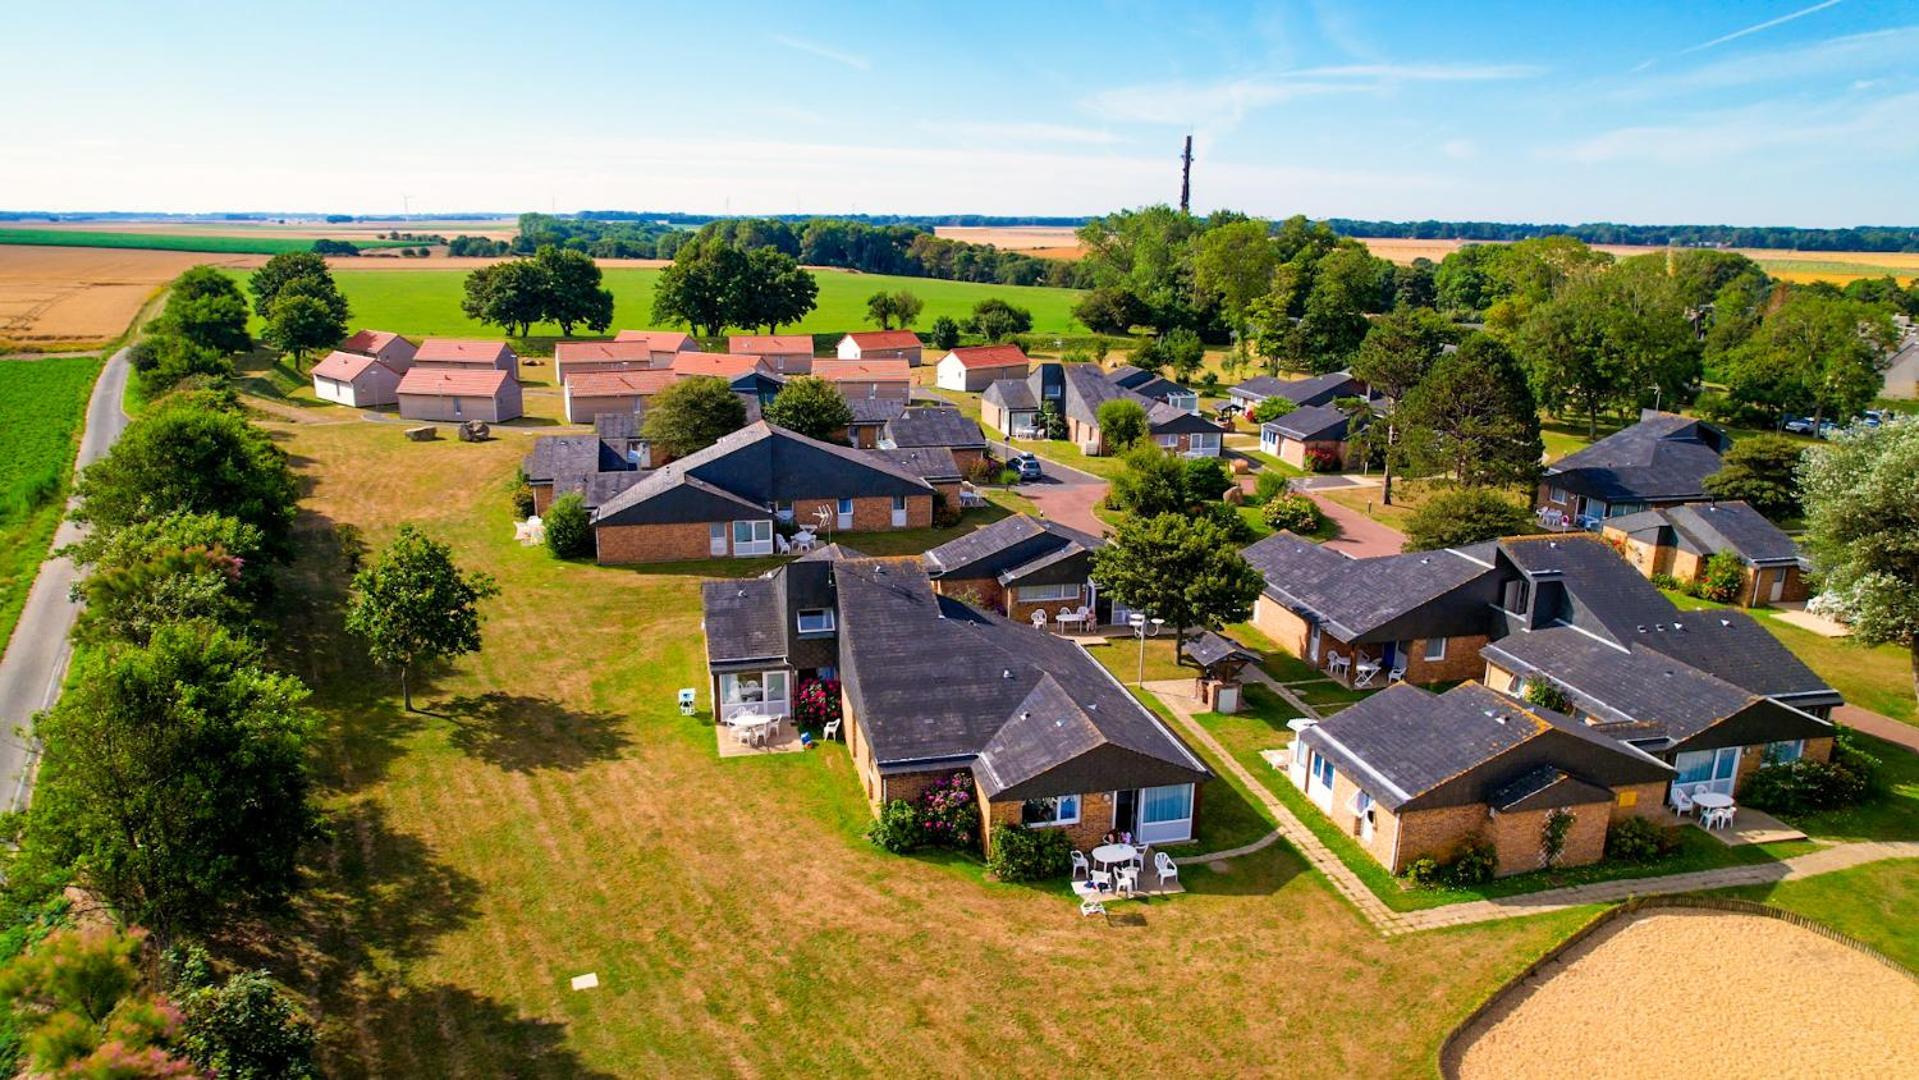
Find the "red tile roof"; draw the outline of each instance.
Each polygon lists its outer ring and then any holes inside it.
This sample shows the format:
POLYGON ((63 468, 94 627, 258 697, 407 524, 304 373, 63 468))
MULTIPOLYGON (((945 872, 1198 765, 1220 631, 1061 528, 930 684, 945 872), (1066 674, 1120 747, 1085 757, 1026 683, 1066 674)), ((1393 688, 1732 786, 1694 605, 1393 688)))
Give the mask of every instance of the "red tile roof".
POLYGON ((400 395, 495 397, 510 379, 509 373, 501 369, 467 370, 415 367, 404 374, 397 390, 400 395))
POLYGON ((741 376, 762 366, 760 356, 725 353, 703 353, 683 352, 674 357, 671 370, 683 376, 708 375, 731 379, 741 376))
POLYGON ((641 370, 593 372, 578 372, 568 377, 567 392, 574 398, 599 397, 650 396, 678 379, 676 373, 668 369, 641 370))
POLYGON ((921 341, 915 333, 904 330, 890 331, 856 332, 845 335, 862 349, 892 349, 921 347, 921 341))
POLYGON ((371 354, 377 352, 399 337, 398 333, 362 329, 343 341, 338 348, 342 352, 371 354))
POLYGON ((911 368, 909 362, 901 359, 846 360, 829 360, 823 359, 814 361, 812 373, 816 376, 831 381, 861 381, 906 382, 911 380, 911 368))
POLYGON ((962 366, 970 369, 977 368, 1019 366, 1024 367, 1030 363, 1029 358, 1017 344, 999 344, 983 346, 955 348, 950 353, 962 366))
POLYGON ((644 342, 656 351, 668 352, 699 351, 697 343, 686 333, 673 331, 622 330, 616 334, 615 342, 644 342))
POLYGON ((511 354, 505 342, 442 338, 428 338, 422 342, 415 356, 416 363, 496 363, 502 355, 511 354))
POLYGON ((336 350, 317 363, 312 370, 313 375, 349 383, 357 378, 371 366, 386 366, 373 357, 336 350))
POLYGON ((581 361, 650 361, 653 350, 649 342, 628 340, 627 341, 563 342, 556 344, 554 356, 556 362, 581 361))
POLYGON ((801 334, 797 335, 736 335, 728 338, 729 351, 736 354, 762 355, 803 353, 810 356, 814 351, 812 335, 801 334))

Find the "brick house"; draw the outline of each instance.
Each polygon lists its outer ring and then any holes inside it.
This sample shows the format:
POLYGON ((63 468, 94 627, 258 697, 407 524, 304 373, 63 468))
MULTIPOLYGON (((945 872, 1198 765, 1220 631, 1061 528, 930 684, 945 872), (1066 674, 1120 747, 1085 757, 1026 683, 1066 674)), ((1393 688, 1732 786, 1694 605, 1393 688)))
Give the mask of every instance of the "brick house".
POLYGON ((545 436, 535 439, 532 451, 524 458, 520 469, 534 495, 535 513, 543 516, 555 497, 571 492, 580 492, 589 512, 645 477, 648 471, 661 464, 640 432, 640 415, 632 413, 603 412, 594 417, 595 432, 590 435, 545 436))
POLYGON ((876 443, 882 448, 906 449, 924 447, 942 447, 950 452, 964 475, 975 469, 987 454, 987 441, 979 423, 952 406, 908 406, 884 423, 876 443))
POLYGON ((910 330, 886 330, 845 334, 837 344, 836 355, 840 360, 902 360, 912 367, 919 367, 922 362, 923 346, 918 336, 910 330))
POLYGON ((669 366, 680 352, 701 352, 700 344, 686 333, 678 331, 632 330, 620 330, 613 340, 618 343, 642 343, 647 346, 653 366, 669 366))
POLYGON ((1330 404, 1302 406, 1285 415, 1260 425, 1260 450, 1298 468, 1316 472, 1320 458, 1334 462, 1336 470, 1345 470, 1356 466, 1358 454, 1348 439, 1360 429, 1355 426, 1354 411, 1330 404))
POLYGON ((1556 864, 1571 868, 1602 859, 1608 825, 1631 815, 1666 822, 1663 795, 1674 770, 1649 754, 1589 729, 1570 717, 1532 707, 1470 682, 1439 693, 1399 684, 1320 721, 1300 723, 1288 770, 1290 780, 1342 830, 1395 875, 1422 857, 1445 863, 1467 846, 1491 845, 1499 877, 1545 866, 1544 828, 1554 813, 1571 815, 1556 864))
POLYGON ((492 370, 504 372, 514 381, 518 380, 518 357, 505 342, 446 338, 426 338, 414 353, 413 366, 447 370, 481 372, 492 370))
POLYGON ((1209 769, 1171 730, 1077 644, 937 594, 916 558, 864 558, 844 549, 829 547, 751 581, 709 582, 702 589, 711 695, 720 718, 733 708, 787 714, 794 689, 808 677, 837 677, 841 682, 845 739, 864 792, 875 811, 890 800, 910 799, 935 782, 960 773, 972 783, 982 811, 984 848, 1000 823, 1062 829, 1076 849, 1092 847, 1108 832, 1129 832, 1148 845, 1175 844, 1192 840, 1209 769))
POLYGON ((413 362, 417 349, 411 342, 397 333, 362 329, 341 342, 337 348, 341 352, 372 357, 396 372, 403 373, 413 362))
POLYGON ((1101 455, 1108 450, 1097 416, 1100 406, 1111 400, 1133 400, 1147 415, 1148 437, 1168 451, 1190 456, 1219 456, 1224 428, 1179 404, 1178 385, 1167 383, 1161 397, 1152 397, 1121 385, 1092 364, 1037 364, 1025 379, 998 380, 989 385, 982 396, 982 421, 1006 437, 1037 438, 1043 404, 1052 401, 1065 422, 1065 438, 1091 455, 1101 455))
POLYGON ((409 419, 451 422, 477 420, 492 423, 515 419, 523 415, 521 386, 513 372, 488 366, 442 366, 417 358, 415 365, 402 376, 395 390, 400 416, 409 419))
POLYGON ((599 370, 575 371, 562 387, 565 418, 570 423, 591 423, 602 413, 631 414, 641 412, 650 398, 679 378, 671 369, 644 369, 640 370, 599 370))
POLYGON ((1030 370, 1030 359, 1016 343, 954 348, 935 365, 936 385, 943 389, 975 393, 983 392, 994 381, 1005 379, 1024 379, 1030 370))
POLYGON ((397 391, 403 374, 372 356, 335 350, 316 364, 311 372, 315 394, 322 400, 359 408, 369 408, 397 404, 397 391))
POLYGON ((1709 500, 1703 481, 1719 470, 1730 439, 1714 425, 1688 417, 1646 409, 1637 423, 1546 466, 1536 494, 1536 506, 1542 511, 1555 511, 1569 522, 1594 524, 1654 507, 1709 500))
POLYGON ((855 397, 845 399, 850 415, 849 424, 838 434, 849 445, 865 449, 872 449, 881 446, 885 428, 907 411, 906 399, 895 397, 855 397))
POLYGON ((812 527, 824 520, 822 532, 843 533, 925 528, 931 525, 934 488, 928 482, 879 455, 812 439, 760 421, 728 435, 701 451, 652 470, 596 508, 593 515, 597 557, 602 564, 643 563, 711 558, 768 556, 777 552, 776 520, 812 527))
POLYGON ((589 372, 657 370, 671 366, 671 354, 662 359, 649 341, 642 340, 624 341, 562 342, 555 344, 553 366, 555 381, 564 386, 573 374, 589 372))
POLYGON ((808 334, 789 335, 735 335, 728 338, 728 351, 734 354, 753 355, 761 358, 769 370, 782 375, 798 375, 811 373, 814 357, 813 337, 808 334))
POLYGON ((1092 579, 1092 552, 1104 544, 1104 540, 1052 521, 1021 514, 1000 519, 930 550, 921 558, 935 592, 991 609, 1017 622, 1030 623, 1035 612, 1043 612, 1049 622, 1062 610, 1090 609, 1100 624, 1110 620, 1110 604, 1101 605, 1096 583, 1092 579), (1107 607, 1108 618, 1099 618, 1101 606, 1107 607))
POLYGON ((1721 552, 1731 552, 1742 564, 1742 583, 1734 602, 1746 606, 1806 600, 1809 591, 1803 575, 1797 546, 1788 535, 1743 501, 1688 503, 1609 518, 1602 523, 1601 535, 1621 547, 1629 563, 1649 578, 1663 573, 1687 586, 1702 579, 1708 559, 1721 552))

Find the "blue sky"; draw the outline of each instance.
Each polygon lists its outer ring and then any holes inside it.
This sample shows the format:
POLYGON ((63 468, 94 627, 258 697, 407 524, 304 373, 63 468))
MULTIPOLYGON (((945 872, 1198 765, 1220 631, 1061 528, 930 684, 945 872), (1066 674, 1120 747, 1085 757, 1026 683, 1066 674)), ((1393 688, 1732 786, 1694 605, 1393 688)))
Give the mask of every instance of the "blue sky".
POLYGON ((0 69, 0 208, 393 211, 639 208, 741 213, 819 211, 1080 214, 1176 198, 1178 143, 1196 135, 1195 208, 1356 217, 1830 225, 1919 224, 1919 3, 1863 0, 1646 4, 1216 3, 674 3, 280 3, 74 3, 18 7, 5 19, 13 62, 0 69))

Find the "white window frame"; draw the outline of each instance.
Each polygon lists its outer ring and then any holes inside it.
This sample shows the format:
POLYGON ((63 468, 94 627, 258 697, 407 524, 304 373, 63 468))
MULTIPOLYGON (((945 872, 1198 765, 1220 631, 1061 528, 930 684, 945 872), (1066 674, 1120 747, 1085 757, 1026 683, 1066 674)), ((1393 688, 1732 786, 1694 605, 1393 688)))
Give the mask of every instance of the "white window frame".
POLYGON ((728 555, 730 550, 729 544, 730 530, 728 523, 720 522, 710 523, 709 530, 709 554, 722 557, 728 555))
POLYGON ((1553 486, 1549 488, 1549 501, 1555 504, 1564 505, 1569 502, 1567 490, 1557 486, 1553 486))
POLYGON ((1776 764, 1785 764, 1800 760, 1804 757, 1805 739, 1781 740, 1764 744, 1762 763, 1767 765, 1776 764))
POLYGON ((724 673, 719 676, 720 716, 722 720, 743 711, 756 711, 764 715, 785 716, 790 714, 792 681, 789 672, 782 668, 755 672, 724 673))
POLYGON ((1207 454, 1211 456, 1219 451, 1221 447, 1221 434, 1217 432, 1194 432, 1189 437, 1189 448, 1193 453, 1207 454))
POLYGON ((833 608, 817 608, 815 609, 800 609, 796 614, 796 630, 803 634, 836 632, 836 618, 833 608), (809 616, 824 617, 810 627, 807 621, 809 616))
POLYGON ((1162 434, 1155 436, 1155 441, 1160 447, 1171 450, 1176 449, 1178 442, 1178 434, 1162 434))
POLYGON ((1443 661, 1446 657, 1448 639, 1443 637, 1425 639, 1422 654, 1422 660, 1429 662, 1443 661))
POLYGON ((1076 583, 1046 585, 1018 586, 1015 590, 1016 600, 1020 603, 1033 603, 1075 601, 1083 598, 1083 587, 1076 583))
POLYGON ((1139 789, 1136 802, 1137 838, 1144 843, 1167 843, 1191 839, 1194 818, 1195 794, 1193 784, 1175 784, 1139 789), (1156 793, 1171 792, 1177 790, 1184 807, 1183 817, 1149 819, 1148 814, 1156 793))
POLYGON ((770 555, 774 552, 773 525, 771 519, 738 519, 731 522, 732 549, 734 557, 752 557, 770 555), (741 539, 742 526, 746 527, 746 541, 741 539))
POLYGON ((906 526, 908 522, 907 495, 892 495, 891 500, 891 524, 897 528, 906 526))
POLYGON ((1081 796, 1077 794, 1060 795, 1025 800, 1022 806, 1022 823, 1029 828, 1053 828, 1076 824, 1080 821, 1081 805, 1081 796), (1052 817, 1047 820, 1029 819, 1029 811, 1037 805, 1051 803, 1052 817), (1069 807, 1071 817, 1065 816, 1069 807))
POLYGON ((854 514, 854 499, 841 497, 836 500, 836 527, 842 530, 847 530, 853 528, 854 514))
POLYGON ((1314 749, 1309 760, 1307 793, 1312 800, 1323 809, 1330 810, 1333 788, 1336 781, 1337 771, 1331 760, 1314 749))

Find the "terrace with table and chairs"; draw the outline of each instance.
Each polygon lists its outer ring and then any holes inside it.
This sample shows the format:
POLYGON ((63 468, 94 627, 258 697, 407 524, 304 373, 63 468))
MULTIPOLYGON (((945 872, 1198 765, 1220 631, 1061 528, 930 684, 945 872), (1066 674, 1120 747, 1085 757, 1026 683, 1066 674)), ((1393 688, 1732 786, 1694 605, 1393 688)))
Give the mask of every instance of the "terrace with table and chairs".
POLYGON ((1737 806, 1733 796, 1707 782, 1688 783, 1683 780, 1670 785, 1668 805, 1683 821, 1690 821, 1715 838, 1730 846, 1771 843, 1806 839, 1805 833, 1755 808, 1737 806))
POLYGON ((1106 902, 1174 895, 1184 892, 1177 864, 1164 851, 1153 851, 1146 843, 1134 843, 1130 834, 1122 834, 1117 838, 1094 847, 1090 852, 1071 851, 1072 889, 1080 901, 1081 915, 1104 914, 1106 902))

